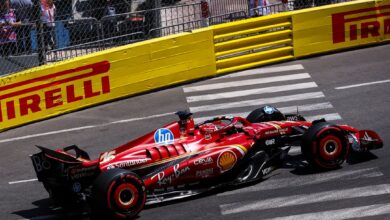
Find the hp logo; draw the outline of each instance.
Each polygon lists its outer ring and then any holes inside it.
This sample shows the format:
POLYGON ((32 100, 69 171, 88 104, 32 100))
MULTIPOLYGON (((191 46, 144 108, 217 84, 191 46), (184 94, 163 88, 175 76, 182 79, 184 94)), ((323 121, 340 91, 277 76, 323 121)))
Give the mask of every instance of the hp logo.
POLYGON ((154 137, 155 143, 162 145, 171 144, 174 142, 174 136, 172 132, 169 129, 165 128, 160 128, 154 133, 154 137))

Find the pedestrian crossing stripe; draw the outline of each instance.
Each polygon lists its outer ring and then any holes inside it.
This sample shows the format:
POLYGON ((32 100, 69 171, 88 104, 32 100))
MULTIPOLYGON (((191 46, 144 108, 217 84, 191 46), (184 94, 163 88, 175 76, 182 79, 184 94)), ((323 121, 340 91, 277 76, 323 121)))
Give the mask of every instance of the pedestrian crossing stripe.
POLYGON ((277 76, 264 78, 252 79, 235 81, 219 83, 214 83, 203 85, 186 87, 182 89, 186 93, 214 90, 230 88, 237 87, 245 86, 258 85, 269 83, 280 82, 290 81, 302 79, 307 79, 311 76, 307 73, 300 73, 298 74, 294 74, 281 76, 277 76))
POLYGON ((282 103, 296 101, 306 100, 313 99, 323 98, 326 96, 321 92, 309 92, 307 93, 303 93, 291 95, 282 96, 267 98, 251 99, 249 100, 235 101, 224 103, 222 103, 206 105, 190 107, 190 111, 194 113, 199 112, 204 112, 216 110, 228 109, 244 107, 255 106, 259 106, 269 104, 282 103))

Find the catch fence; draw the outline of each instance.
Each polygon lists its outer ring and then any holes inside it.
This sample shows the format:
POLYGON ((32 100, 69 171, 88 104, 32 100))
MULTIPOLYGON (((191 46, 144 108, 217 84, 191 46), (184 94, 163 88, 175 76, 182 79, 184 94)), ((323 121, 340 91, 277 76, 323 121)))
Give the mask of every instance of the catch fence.
POLYGON ((340 2, 333 0, 298 0, 282 2, 278 0, 267 0, 265 6, 263 0, 139 0, 73 0, 69 1, 61 0, 31 0, 30 4, 20 5, 24 1, 10 0, 0 0, 0 75, 12 73, 40 65, 59 61, 115 47, 149 39, 192 30, 210 25, 225 23, 257 16, 264 16, 275 13, 340 2))

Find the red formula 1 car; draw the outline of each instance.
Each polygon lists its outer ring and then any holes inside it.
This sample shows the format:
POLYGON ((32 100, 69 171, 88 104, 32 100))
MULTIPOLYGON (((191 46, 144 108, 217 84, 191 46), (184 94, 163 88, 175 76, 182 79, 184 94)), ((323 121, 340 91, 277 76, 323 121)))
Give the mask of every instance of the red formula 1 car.
POLYGON ((322 120, 308 122, 299 114, 284 115, 272 106, 265 106, 250 113, 247 118, 237 117, 219 117, 195 125, 190 112, 177 112, 181 119, 107 152, 102 153, 98 159, 91 160, 87 153, 75 146, 71 146, 54 151, 40 146, 41 152, 31 156, 38 178, 49 193, 51 198, 61 203, 67 202, 88 204, 95 216, 109 216, 117 218, 133 218, 142 210, 145 204, 151 204, 195 195, 221 186, 238 185, 259 180, 281 165, 291 146, 301 146, 301 151, 308 164, 319 169, 334 169, 340 166, 351 152, 363 152, 383 146, 382 140, 375 132, 368 130, 361 130, 345 125, 334 125, 322 120))

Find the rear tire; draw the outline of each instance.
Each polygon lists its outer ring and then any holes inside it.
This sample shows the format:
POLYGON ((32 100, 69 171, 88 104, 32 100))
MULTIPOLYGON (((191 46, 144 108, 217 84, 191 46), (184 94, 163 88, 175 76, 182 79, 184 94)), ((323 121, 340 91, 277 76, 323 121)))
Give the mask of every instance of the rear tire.
POLYGON ((132 219, 137 216, 144 206, 146 201, 146 193, 144 184, 141 178, 136 174, 127 170, 117 169, 112 169, 100 174, 93 184, 92 191, 91 206, 94 217, 98 219, 109 219, 113 218, 118 219, 132 219))
POLYGON ((324 170, 329 170, 339 168, 341 164, 345 161, 349 151, 349 144, 348 140, 346 136, 341 129, 336 126, 326 122, 322 122, 313 125, 309 128, 307 132, 302 136, 302 140, 301 149, 302 153, 309 164, 316 168, 324 170))

